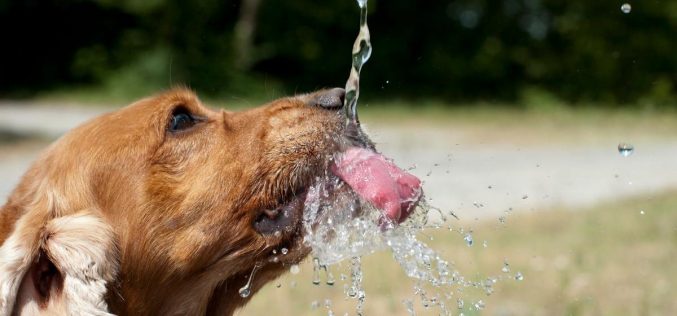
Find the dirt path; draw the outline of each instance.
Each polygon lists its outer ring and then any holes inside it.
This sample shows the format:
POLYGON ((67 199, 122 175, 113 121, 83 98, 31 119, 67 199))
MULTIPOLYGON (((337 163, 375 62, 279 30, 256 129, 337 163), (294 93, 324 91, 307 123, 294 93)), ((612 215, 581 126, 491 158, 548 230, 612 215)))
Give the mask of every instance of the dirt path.
POLYGON ((622 199, 634 196, 646 196, 677 188, 677 141, 642 142, 634 143, 635 151, 628 157, 621 156, 617 150, 617 140, 610 139, 599 144, 589 144, 578 146, 539 145, 526 147, 502 143, 487 145, 479 143, 463 143, 463 131, 446 128, 397 129, 386 126, 377 126, 375 135, 381 149, 402 165, 416 165, 414 173, 424 179, 426 195, 432 199, 432 204, 445 210, 452 210, 463 219, 493 217, 497 218, 510 208, 516 211, 537 211, 554 207, 562 207, 576 209, 606 201, 622 199))
MULTIPOLYGON (((529 145, 515 145, 508 141, 495 141, 499 134, 485 141, 476 137, 468 137, 469 130, 439 125, 375 125, 369 128, 380 149, 403 167, 416 166, 413 172, 425 181, 425 191, 432 204, 444 210, 453 210, 460 218, 468 220, 491 217, 497 218, 510 208, 516 211, 536 211, 557 206, 568 207, 574 209, 601 202, 633 196, 650 196, 654 193, 677 189, 677 141, 643 141, 635 144, 636 150, 630 157, 623 157, 616 151, 617 139, 602 139, 594 144, 574 145, 543 142, 529 145)), ((0 103, 0 131, 9 130, 20 133, 41 135, 54 138, 85 120, 107 110, 102 108, 86 109, 74 107, 49 108, 0 103)), ((40 145, 0 147, 0 204, 4 201, 22 174, 46 143, 40 145)))

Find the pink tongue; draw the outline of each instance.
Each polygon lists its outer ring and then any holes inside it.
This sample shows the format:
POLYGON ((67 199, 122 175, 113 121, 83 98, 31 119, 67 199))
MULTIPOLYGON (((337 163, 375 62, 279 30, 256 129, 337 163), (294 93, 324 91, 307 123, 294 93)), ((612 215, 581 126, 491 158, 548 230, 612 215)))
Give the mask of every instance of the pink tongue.
POLYGON ((345 151, 332 167, 332 171, 352 188, 357 194, 383 212, 392 221, 399 223, 405 220, 414 209, 422 193, 420 180, 413 175, 402 170, 383 156, 367 149, 353 147, 345 151))

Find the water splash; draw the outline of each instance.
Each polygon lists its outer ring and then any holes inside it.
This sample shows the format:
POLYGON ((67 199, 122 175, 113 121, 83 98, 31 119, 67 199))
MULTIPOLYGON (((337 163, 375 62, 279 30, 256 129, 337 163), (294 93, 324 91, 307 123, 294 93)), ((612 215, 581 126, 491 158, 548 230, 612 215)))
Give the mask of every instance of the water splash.
MULTIPOLYGON (((442 223, 450 216, 459 219, 453 212, 445 212, 433 207, 423 198, 407 221, 398 225, 384 219, 380 211, 361 199, 344 183, 335 177, 326 174, 315 179, 314 185, 309 188, 303 214, 304 244, 312 249, 313 265, 313 284, 317 285, 321 284, 321 270, 327 273, 327 285, 333 285, 335 281, 326 266, 350 259, 350 277, 340 272, 339 278, 342 282, 345 295, 357 301, 356 314, 362 315, 366 294, 362 285, 363 279, 361 257, 379 251, 389 251, 407 276, 415 280, 414 291, 425 308, 437 307, 442 315, 452 314, 446 308, 455 304, 462 310, 464 300, 453 293, 461 293, 463 288, 473 287, 489 294, 493 291, 493 285, 499 277, 484 281, 480 280, 472 281, 465 278, 447 261, 438 253, 416 238, 425 228, 441 228, 440 224, 428 224, 430 210, 439 212, 442 223)), ((360 11, 360 31, 353 45, 350 75, 346 85, 345 109, 348 127, 359 127, 357 105, 360 94, 359 84, 362 67, 370 58, 372 49, 367 21, 367 0, 357 0, 360 11)), ((473 244, 472 231, 466 234, 461 228, 459 232, 469 247, 473 244)), ((415 315, 413 301, 405 300, 405 305, 410 315, 415 315)), ((297 264, 291 267, 292 274, 297 274, 299 269, 297 264)), ((476 303, 469 303, 470 308, 479 303, 483 308, 484 304, 481 300, 476 303)), ((485 207, 480 202, 475 207, 485 207)), ((357 131, 361 132, 361 128, 353 128, 357 131)), ((431 240, 433 236, 424 236, 431 240)))
MULTIPOLYGON (((418 236, 432 239, 422 230, 441 228, 440 223, 428 223, 429 213, 433 210, 444 213, 442 219, 446 221, 449 215, 429 205, 424 199, 406 222, 397 225, 382 221, 381 212, 366 202, 355 203, 359 198, 341 182, 330 176, 317 178, 314 185, 309 189, 305 207, 303 223, 305 230, 304 243, 312 249, 313 267, 313 284, 320 285, 322 270, 328 271, 327 266, 346 260, 351 261, 349 277, 341 272, 340 280, 344 282, 344 293, 350 298, 357 300, 357 309, 360 314, 366 297, 362 284, 363 277, 360 257, 379 251, 388 251, 409 278, 415 280, 416 294, 425 308, 437 307, 442 315, 450 314, 445 307, 451 305, 448 301, 455 298, 454 293, 464 288, 475 288, 489 294, 493 292, 493 281, 472 281, 465 278, 446 260, 437 252, 420 240, 418 236)), ((461 229, 451 230, 458 232, 469 246, 473 243, 472 232, 461 229)))
POLYGON ((249 297, 251 294, 251 289, 252 281, 256 272, 261 268, 261 264, 260 263, 256 263, 250 274, 247 282, 244 286, 240 288, 238 292, 241 297, 244 298, 249 297))

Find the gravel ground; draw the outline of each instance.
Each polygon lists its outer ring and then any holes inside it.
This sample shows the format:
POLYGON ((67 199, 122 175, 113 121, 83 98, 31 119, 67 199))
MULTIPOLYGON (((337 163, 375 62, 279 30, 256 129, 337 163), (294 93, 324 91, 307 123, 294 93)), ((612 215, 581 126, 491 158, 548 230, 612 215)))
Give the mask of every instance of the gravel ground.
MULTIPOLYGON (((480 140, 466 141, 467 130, 435 124, 427 126, 421 124, 396 126, 375 124, 369 128, 380 149, 403 167, 412 167, 415 174, 425 181, 424 189, 431 204, 445 211, 452 210, 463 220, 492 217, 497 218, 510 208, 516 211, 536 211, 554 207, 579 208, 602 202, 634 196, 646 196, 677 188, 677 141, 656 141, 634 144, 637 150, 627 158, 617 152, 618 139, 603 140, 596 144, 572 145, 561 145, 544 142, 528 145, 514 145, 507 141, 480 140)), ((69 129, 92 117, 108 110, 101 108, 81 108, 69 106, 50 107, 0 102, 0 131, 21 135, 37 135, 53 140, 69 129)), ((0 203, 4 202, 22 174, 48 142, 33 142, 19 145, 7 144, 0 146, 0 170, 3 180, 0 184, 0 203)))

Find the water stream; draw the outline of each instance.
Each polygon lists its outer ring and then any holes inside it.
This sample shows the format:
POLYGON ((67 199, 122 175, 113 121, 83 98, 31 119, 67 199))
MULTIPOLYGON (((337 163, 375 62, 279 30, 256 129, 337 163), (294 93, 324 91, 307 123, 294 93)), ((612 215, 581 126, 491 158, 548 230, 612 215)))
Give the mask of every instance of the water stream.
POLYGON ((346 83, 346 93, 345 104, 346 116, 349 124, 359 125, 359 121, 357 111, 357 107, 360 91, 360 76, 362 67, 369 59, 371 55, 372 49, 369 30, 367 20, 367 0, 357 0, 360 11, 360 29, 357 37, 354 43, 352 53, 352 64, 349 77, 346 83))

